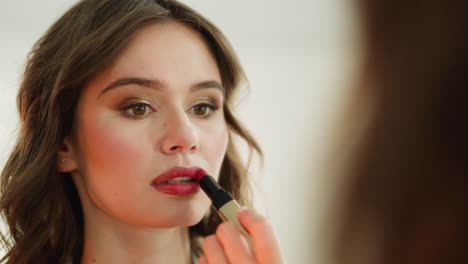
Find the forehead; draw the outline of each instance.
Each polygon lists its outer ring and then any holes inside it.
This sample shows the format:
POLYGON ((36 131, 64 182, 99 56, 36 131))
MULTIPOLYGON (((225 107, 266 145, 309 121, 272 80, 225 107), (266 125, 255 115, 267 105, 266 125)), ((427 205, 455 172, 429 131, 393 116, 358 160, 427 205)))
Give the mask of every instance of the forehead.
POLYGON ((192 83, 208 80, 215 80, 221 82, 219 70, 215 59, 206 42, 200 34, 188 26, 174 21, 167 21, 162 23, 148 25, 136 32, 124 49, 116 58, 111 66, 96 76, 95 80, 90 83, 101 82, 111 82, 117 78, 128 77, 132 77, 161 80, 169 86, 186 86, 192 83))

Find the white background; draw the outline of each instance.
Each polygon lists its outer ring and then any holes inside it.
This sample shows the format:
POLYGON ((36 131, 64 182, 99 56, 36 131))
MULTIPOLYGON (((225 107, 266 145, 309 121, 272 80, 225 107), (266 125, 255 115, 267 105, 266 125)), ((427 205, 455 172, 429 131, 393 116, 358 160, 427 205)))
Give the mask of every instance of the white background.
MULTIPOLYGON (((334 123, 351 86, 357 58, 356 25, 351 1, 340 0, 182 0, 210 19, 227 35, 237 52, 250 80, 250 92, 244 95, 237 108, 238 115, 259 141, 265 153, 265 164, 263 169, 254 169, 252 177, 255 188, 255 202, 258 209, 270 219, 276 231, 286 263, 325 263, 321 256, 323 238, 320 233, 320 222, 327 209, 326 199, 328 194, 324 182, 328 181, 323 165, 330 139, 334 134, 334 123)), ((26 56, 33 44, 48 27, 69 7, 77 1, 69 0, 45 0, 37 1, 23 0, 3 1, 0 11, 0 164, 1 168, 15 140, 18 124, 15 98, 26 56)))

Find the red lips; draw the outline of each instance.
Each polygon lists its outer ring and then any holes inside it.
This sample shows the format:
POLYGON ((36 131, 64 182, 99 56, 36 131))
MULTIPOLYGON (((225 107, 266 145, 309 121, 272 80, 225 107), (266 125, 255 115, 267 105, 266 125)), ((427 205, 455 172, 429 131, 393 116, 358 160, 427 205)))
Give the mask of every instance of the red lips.
POLYGON ((156 190, 166 194, 177 195, 187 195, 194 194, 200 191, 199 180, 200 182, 200 178, 208 174, 202 169, 197 167, 175 167, 163 173, 154 179, 151 184, 156 190), (189 177, 187 178, 180 178, 182 177, 189 177))

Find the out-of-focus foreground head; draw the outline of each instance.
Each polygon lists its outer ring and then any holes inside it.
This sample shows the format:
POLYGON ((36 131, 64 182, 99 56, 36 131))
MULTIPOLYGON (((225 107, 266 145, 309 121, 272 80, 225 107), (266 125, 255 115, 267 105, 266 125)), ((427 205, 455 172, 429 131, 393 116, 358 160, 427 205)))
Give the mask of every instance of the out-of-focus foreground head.
MULTIPOLYGON (((468 214, 468 106, 468 20, 466 16, 468 2, 451 0, 445 1, 357 0, 361 25, 363 49, 362 73, 354 95, 352 107, 360 108, 359 102, 365 101, 369 116, 357 145, 352 152, 350 166, 345 169, 343 189, 338 190, 339 195, 336 219, 333 253, 336 263, 384 264, 389 263, 423 263, 427 264, 458 263, 468 263, 468 253, 465 249, 466 245, 468 214)), ((355 116, 348 116, 352 121, 355 116)))

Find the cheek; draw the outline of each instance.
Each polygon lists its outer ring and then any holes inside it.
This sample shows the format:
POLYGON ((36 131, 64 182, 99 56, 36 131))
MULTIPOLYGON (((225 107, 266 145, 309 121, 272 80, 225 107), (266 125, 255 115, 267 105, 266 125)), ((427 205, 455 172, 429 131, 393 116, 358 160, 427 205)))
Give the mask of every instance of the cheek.
MULTIPOLYGON (((118 170, 123 173, 131 168, 134 170, 140 166, 136 166, 138 162, 143 160, 144 152, 143 147, 149 144, 141 144, 142 137, 135 136, 125 126, 116 126, 109 122, 100 122, 96 120, 87 119, 90 121, 85 121, 83 127, 82 143, 86 158, 87 168, 98 172, 118 170)), ((106 175, 106 172, 101 175, 106 175)))
POLYGON ((217 127, 210 132, 212 133, 207 133, 207 135, 204 139, 206 148, 205 149, 206 153, 205 154, 208 158, 211 164, 213 164, 215 168, 214 168, 217 173, 220 168, 226 152, 228 143, 228 129, 226 123, 217 127))

